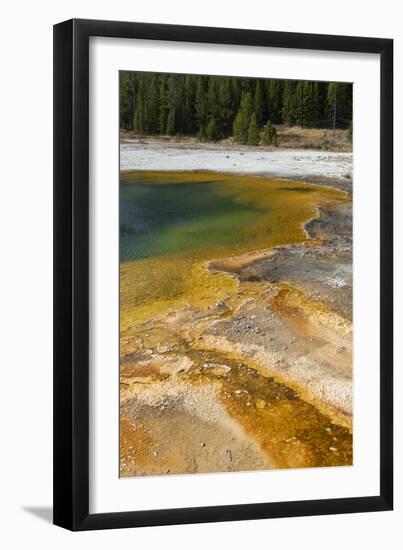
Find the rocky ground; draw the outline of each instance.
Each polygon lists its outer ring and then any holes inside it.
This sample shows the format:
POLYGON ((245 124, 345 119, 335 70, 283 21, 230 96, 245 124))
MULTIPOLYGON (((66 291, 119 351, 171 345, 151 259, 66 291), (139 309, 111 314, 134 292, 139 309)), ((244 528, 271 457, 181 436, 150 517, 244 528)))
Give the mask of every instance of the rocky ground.
POLYGON ((241 282, 270 284, 260 298, 245 302, 238 309, 239 313, 227 321, 216 325, 209 331, 211 345, 216 338, 218 347, 245 349, 253 348, 253 355, 261 371, 276 373, 282 380, 302 388, 306 398, 315 400, 340 412, 340 417, 344 417, 343 425, 349 424, 348 418, 352 413, 352 375, 351 370, 352 298, 351 205, 334 203, 321 208, 320 217, 307 224, 307 230, 310 237, 302 246, 278 247, 273 257, 252 263, 240 269, 238 275, 241 282))
MULTIPOLYGON (((352 213, 350 198, 321 205, 317 217, 306 224, 307 238, 304 244, 277 248, 210 262, 206 268, 215 271, 226 271, 238 280, 238 292, 206 310, 199 310, 190 306, 173 312, 165 319, 150 320, 141 337, 134 337, 123 345, 121 364, 121 476, 249 470, 279 468, 351 465, 352 459, 352 213)), ((351 185, 344 177, 327 183, 351 191, 351 185)))

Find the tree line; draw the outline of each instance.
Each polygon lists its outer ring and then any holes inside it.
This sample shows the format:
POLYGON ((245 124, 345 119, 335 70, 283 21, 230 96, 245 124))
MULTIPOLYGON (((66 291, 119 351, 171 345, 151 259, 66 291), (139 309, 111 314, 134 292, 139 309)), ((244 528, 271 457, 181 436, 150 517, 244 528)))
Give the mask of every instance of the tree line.
POLYGON ((332 83, 313 81, 261 79, 235 77, 136 72, 120 71, 120 127, 144 135, 182 135, 197 136, 200 141, 215 141, 232 136, 235 142, 256 145, 261 142, 265 144, 276 144, 277 134, 275 126, 279 124, 297 125, 301 127, 344 128, 351 127, 352 115, 352 85, 347 83, 332 83))

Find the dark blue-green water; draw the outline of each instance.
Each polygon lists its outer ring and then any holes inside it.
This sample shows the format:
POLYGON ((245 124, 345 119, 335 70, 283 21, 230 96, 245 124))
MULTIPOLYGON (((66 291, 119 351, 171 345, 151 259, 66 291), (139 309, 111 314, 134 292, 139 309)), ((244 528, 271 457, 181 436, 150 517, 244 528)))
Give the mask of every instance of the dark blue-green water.
POLYGON ((244 229, 256 222, 257 217, 261 211, 255 207, 238 203, 230 196, 222 191, 222 182, 183 182, 178 183, 138 182, 126 183, 121 180, 120 187, 120 262, 205 248, 236 243, 241 244, 247 239, 244 229))

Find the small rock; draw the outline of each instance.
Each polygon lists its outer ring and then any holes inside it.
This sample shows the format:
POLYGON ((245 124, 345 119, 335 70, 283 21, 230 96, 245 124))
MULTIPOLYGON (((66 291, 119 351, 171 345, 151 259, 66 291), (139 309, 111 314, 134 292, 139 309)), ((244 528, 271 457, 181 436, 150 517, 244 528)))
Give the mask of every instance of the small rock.
POLYGON ((211 373, 217 376, 222 376, 227 374, 231 371, 231 367, 228 366, 223 364, 209 363, 204 363, 203 368, 205 369, 209 369, 211 373))
POLYGON ((337 450, 337 448, 333 447, 329 447, 329 450, 333 452, 336 452, 337 450))
POLYGON ((201 444, 201 447, 205 447, 206 445, 205 441, 204 443, 203 441, 201 444))
POLYGON ((346 350, 345 346, 340 346, 336 348, 336 353, 342 353, 346 350))
POLYGON ((256 400, 256 407, 260 409, 261 409, 265 408, 266 404, 266 401, 264 399, 258 398, 256 400))

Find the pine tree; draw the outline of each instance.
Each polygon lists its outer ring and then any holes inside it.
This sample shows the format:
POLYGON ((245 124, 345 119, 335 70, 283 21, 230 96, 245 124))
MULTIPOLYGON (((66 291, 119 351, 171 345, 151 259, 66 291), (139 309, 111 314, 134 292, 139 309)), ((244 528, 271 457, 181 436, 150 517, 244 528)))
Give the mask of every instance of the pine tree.
POLYGON ((207 90, 205 77, 200 77, 197 83, 196 93, 195 98, 195 116, 199 130, 198 129, 198 134, 199 140, 202 136, 205 140, 205 135, 208 122, 208 113, 207 90))
POLYGON ((244 144, 248 141, 248 132, 250 121, 252 115, 253 109, 251 94, 247 92, 242 95, 242 98, 240 104, 240 108, 234 122, 233 130, 234 140, 239 143, 244 144))
POLYGON ((166 132, 169 135, 175 135, 176 133, 176 126, 175 113, 175 109, 171 108, 169 111, 167 119, 167 123, 166 132))
POLYGON ((211 117, 207 126, 206 133, 206 139, 209 141, 216 141, 221 138, 221 134, 216 121, 215 117, 211 117))
POLYGON ((329 83, 327 93, 327 105, 328 117, 334 126, 341 126, 347 128, 352 118, 352 88, 351 84, 341 83, 329 83))
POLYGON ((226 77, 222 77, 219 82, 219 100, 220 110, 219 115, 221 132, 223 136, 227 136, 231 135, 232 126, 234 113, 234 100, 232 96, 232 90, 231 86, 230 79, 226 77))
POLYGON ((248 136, 247 141, 248 145, 258 145, 260 140, 260 134, 259 129, 257 123, 257 119, 256 114, 254 111, 251 116, 249 125, 248 130, 248 136))
POLYGON ((247 120, 248 124, 253 111, 253 104, 251 94, 252 93, 248 92, 242 95, 240 106, 241 110, 244 112, 246 120, 247 120))
POLYGON ((167 134, 171 135, 175 135, 181 131, 181 97, 180 88, 181 84, 180 80, 179 75, 175 75, 171 74, 168 79, 168 107, 169 109, 167 119, 167 134))
POLYGON ((130 78, 129 73, 124 71, 120 71, 119 76, 119 84, 120 88, 119 92, 120 104, 119 108, 120 122, 120 128, 131 129, 132 125, 132 119, 133 115, 131 111, 132 105, 130 78))
POLYGON ((177 75, 176 84, 176 130, 176 134, 181 134, 186 133, 186 126, 185 101, 185 79, 184 75, 177 75))
POLYGON ((338 85, 335 83, 329 83, 328 87, 327 98, 328 111, 329 119, 332 120, 333 130, 333 146, 335 141, 335 132, 337 124, 337 89, 338 85))
POLYGON ((306 101, 307 103, 305 92, 305 81, 298 81, 295 89, 294 102, 294 121, 298 126, 304 127, 306 120, 306 101))
POLYGON ((303 89, 304 91, 304 126, 308 127, 312 127, 315 125, 316 117, 315 110, 314 93, 314 89, 313 82, 309 81, 305 81, 303 89))
POLYGON ((296 124, 302 127, 309 127, 314 125, 316 118, 315 110, 314 91, 313 82, 307 81, 298 81, 295 88, 294 99, 293 119, 296 124))
POLYGON ((159 131, 161 135, 165 135, 167 132, 167 121, 169 109, 168 102, 167 80, 166 75, 161 75, 160 83, 159 88, 159 101, 160 105, 159 122, 159 131))
POLYGON ((215 117, 217 119, 220 115, 219 111, 220 107, 219 100, 219 77, 210 77, 208 81, 207 95, 207 99, 208 109, 209 116, 215 117))
POLYGON ((143 98, 141 93, 138 93, 136 97, 136 104, 134 116, 134 121, 133 125, 135 132, 139 134, 143 134, 145 129, 144 124, 144 115, 143 98))
POLYGON ((132 72, 129 77, 130 83, 130 99, 131 103, 130 114, 130 128, 134 130, 134 119, 136 103, 136 92, 137 88, 136 83, 137 79, 136 78, 136 73, 132 72))
POLYGON ((278 144, 277 132, 276 129, 270 120, 269 120, 264 127, 262 135, 262 143, 265 145, 273 145, 277 146, 278 144))
POLYGON ((206 135, 208 140, 212 139, 214 142, 224 135, 224 122, 221 109, 220 92, 220 77, 210 77, 209 80, 207 95, 208 113, 208 125, 206 129, 206 135), (208 137, 214 133, 214 138, 208 137))
POLYGON ((207 133, 205 128, 201 127, 198 132, 197 135, 197 139, 201 142, 205 142, 207 139, 207 133))
POLYGON ((197 126, 195 118, 195 107, 196 81, 196 77, 193 75, 186 75, 184 83, 184 94, 183 117, 183 132, 186 134, 194 134, 197 130, 197 126))
POLYGON ((284 84, 283 98, 282 109, 282 117, 285 123, 291 124, 295 122, 295 90, 296 86, 295 82, 290 80, 286 80, 284 84))
POLYGON ((243 128, 244 130, 243 115, 241 111, 242 110, 239 110, 233 124, 233 138, 235 142, 240 143, 245 143, 245 138, 243 128))
POLYGON ((339 96, 341 96, 341 100, 339 106, 339 120, 340 124, 344 127, 348 126, 352 118, 352 85, 348 83, 344 83, 339 86, 340 89, 339 96))
POLYGON ((265 115, 266 120, 270 114, 271 121, 279 123, 283 121, 282 114, 283 101, 284 85, 283 81, 279 80, 272 80, 272 79, 267 82, 267 90, 266 95, 267 99, 266 103, 267 105, 265 115))
POLYGON ((241 94, 242 93, 241 86, 241 79, 236 77, 232 77, 231 79, 230 77, 230 83, 232 100, 233 112, 236 113, 238 112, 240 106, 241 94))
POLYGON ((149 134, 154 134, 158 132, 159 128, 159 108, 160 110, 159 93, 157 75, 155 74, 151 74, 148 80, 145 93, 146 93, 145 113, 144 118, 145 116, 144 124, 145 128, 145 132, 149 134))
POLYGON ((255 89, 254 100, 254 110, 256 117, 257 125, 260 126, 263 124, 264 116, 264 105, 263 90, 262 85, 260 80, 257 80, 255 89))
POLYGON ((319 126, 323 115, 321 107, 322 99, 321 87, 319 82, 314 82, 313 85, 312 109, 312 126, 319 126))

